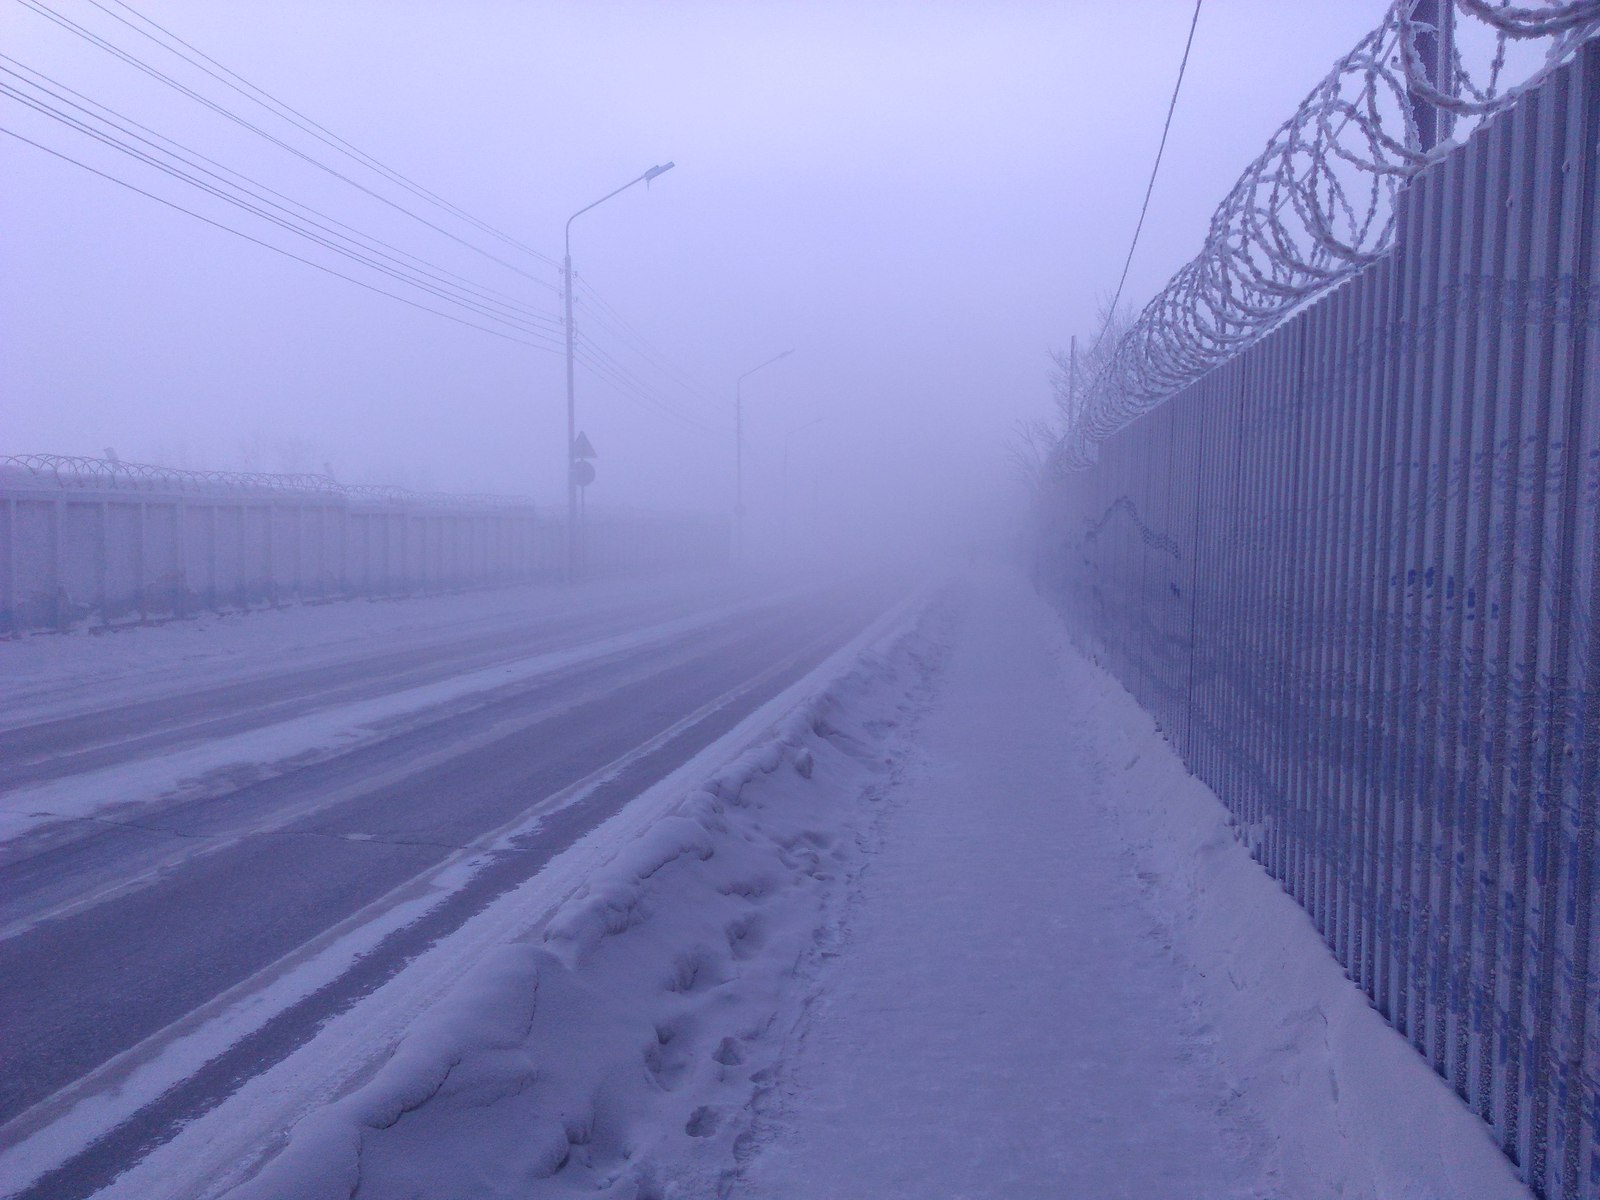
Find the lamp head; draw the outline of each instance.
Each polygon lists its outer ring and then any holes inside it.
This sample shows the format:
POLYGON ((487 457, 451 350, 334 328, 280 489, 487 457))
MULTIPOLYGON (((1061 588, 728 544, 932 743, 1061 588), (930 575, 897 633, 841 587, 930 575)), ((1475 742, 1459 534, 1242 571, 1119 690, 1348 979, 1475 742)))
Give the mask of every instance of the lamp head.
POLYGON ((662 174, 670 170, 675 166, 674 162, 670 161, 666 163, 654 166, 646 171, 643 177, 645 182, 649 183, 662 174))

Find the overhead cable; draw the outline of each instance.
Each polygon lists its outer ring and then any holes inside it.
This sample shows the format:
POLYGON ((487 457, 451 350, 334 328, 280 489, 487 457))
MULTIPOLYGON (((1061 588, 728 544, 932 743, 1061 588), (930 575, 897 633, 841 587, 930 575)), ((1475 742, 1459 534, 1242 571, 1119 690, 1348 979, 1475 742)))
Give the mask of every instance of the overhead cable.
POLYGON ((294 124, 323 143, 372 169, 416 196, 426 200, 489 235, 544 262, 554 269, 560 267, 555 259, 501 231, 388 166, 295 108, 266 91, 122 0, 112 0, 116 5, 164 37, 166 42, 115 13, 98 0, 86 0, 92 5, 189 62, 215 79, 294 124))
POLYGON ((1117 287, 1107 311, 1108 322, 1114 319, 1146 217, 1164 152, 1187 65, 1203 0, 1196 0, 1192 19, 1151 172, 1131 242, 1117 287))
POLYGON ((712 391, 675 364, 619 313, 607 300, 582 278, 578 275, 575 301, 594 322, 609 331, 633 353, 689 396, 702 403, 716 403, 717 399, 712 391))
POLYGON ((604 348, 586 336, 580 336, 576 345, 576 357, 617 387, 659 415, 683 425, 709 432, 721 432, 718 428, 691 414, 684 412, 649 383, 624 366, 604 348))
MULTIPOLYGON (((202 186, 186 171, 169 169, 123 139, 130 138, 216 182, 202 189, 220 196, 215 188, 229 188, 281 214, 267 219, 392 275, 414 272, 437 286, 464 294, 485 312, 496 309, 517 319, 517 323, 531 322, 559 330, 559 318, 519 303, 495 289, 486 288, 457 273, 360 230, 237 171, 105 106, 0 52, 0 64, 10 63, 22 70, 0 65, 0 75, 9 76, 27 87, 77 111, 76 117, 49 103, 21 93, 0 79, 0 91, 48 116, 195 185, 202 186), (344 245, 335 246, 299 226, 301 222, 344 245), (121 139, 89 127, 90 120, 124 135, 121 139), (367 259, 368 253, 388 262, 394 270, 367 259)), ((238 203, 230 195, 220 197, 238 203)))
POLYGON ((510 341, 543 349, 556 350, 558 346, 492 328, 435 308, 338 270, 202 214, 7 127, 0 125, 0 132, 37 149, 211 226, 305 264, 328 275, 343 279, 365 289, 459 324, 510 341))
MULTIPOLYGON (((219 199, 340 255, 405 284, 419 289, 480 316, 533 336, 540 336, 543 332, 524 320, 495 311, 483 305, 444 290, 411 273, 398 269, 320 234, 314 230, 266 208, 242 196, 233 194, 110 134, 23 93, 0 80, 0 95, 8 96, 29 108, 73 128, 91 138, 219 199)), ((550 334, 551 345, 555 344, 554 335, 550 334)))
POLYGON ((474 252, 553 292, 559 292, 559 286, 545 277, 529 272, 471 240, 453 232, 381 192, 363 184, 341 171, 174 78, 135 55, 62 14, 41 0, 15 0, 19 4, 94 45, 142 73, 176 91, 225 119, 253 133, 297 158, 474 252))

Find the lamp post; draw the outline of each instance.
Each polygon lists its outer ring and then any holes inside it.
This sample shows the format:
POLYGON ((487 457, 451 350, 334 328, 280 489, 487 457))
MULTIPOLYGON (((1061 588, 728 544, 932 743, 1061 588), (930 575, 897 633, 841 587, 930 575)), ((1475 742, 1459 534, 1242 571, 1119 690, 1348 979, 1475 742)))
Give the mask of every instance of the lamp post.
POLYGON ((648 183, 676 165, 670 161, 664 164, 654 166, 639 176, 574 213, 566 222, 564 234, 563 287, 564 294, 567 409, 567 445, 566 466, 568 511, 567 524, 566 573, 569 583, 577 579, 579 560, 579 540, 577 460, 575 453, 577 438, 575 411, 575 331, 573 317, 573 272, 570 245, 571 225, 578 217, 640 182, 648 183))
POLYGON ((742 484, 742 384, 745 378, 793 353, 792 347, 768 359, 740 375, 736 381, 735 434, 736 465, 735 542, 735 560, 741 559, 743 551, 743 539, 742 535, 744 511, 742 484))
POLYGON ((789 467, 791 443, 796 435, 823 422, 826 418, 819 416, 792 429, 785 435, 784 443, 782 475, 783 521, 783 542, 787 549, 790 539, 790 510, 789 467))

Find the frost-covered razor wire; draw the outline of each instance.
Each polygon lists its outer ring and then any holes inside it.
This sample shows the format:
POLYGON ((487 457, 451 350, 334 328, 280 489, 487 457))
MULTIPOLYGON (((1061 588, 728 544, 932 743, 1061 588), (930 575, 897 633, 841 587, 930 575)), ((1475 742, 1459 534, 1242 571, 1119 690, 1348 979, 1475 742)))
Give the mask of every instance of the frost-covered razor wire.
POLYGON ((1600 0, 1561 0, 1525 5, 1465 0, 1395 0, 1381 24, 1338 61, 1248 167, 1214 214, 1204 247, 1143 309, 1076 398, 1054 457, 1058 468, 1079 469, 1094 461, 1095 445, 1262 336, 1285 316, 1379 258, 1393 243, 1396 192, 1408 179, 1446 150, 1475 123, 1503 106, 1538 75, 1565 60, 1577 44, 1600 30, 1600 0))

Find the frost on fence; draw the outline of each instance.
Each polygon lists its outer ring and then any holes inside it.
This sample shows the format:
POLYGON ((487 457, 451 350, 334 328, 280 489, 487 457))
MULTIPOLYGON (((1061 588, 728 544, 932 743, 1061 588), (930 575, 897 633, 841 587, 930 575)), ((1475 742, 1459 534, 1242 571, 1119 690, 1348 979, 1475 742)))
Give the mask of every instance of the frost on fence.
POLYGON ((80 456, 37 454, 0 457, 0 485, 177 492, 276 494, 317 497, 371 504, 406 504, 426 507, 529 508, 532 502, 522 498, 463 493, 421 492, 384 485, 345 485, 328 475, 192 470, 80 456))
POLYGON ((1527 83, 1567 58, 1578 43, 1600 31, 1600 0, 1558 0, 1522 6, 1467 0, 1395 0, 1381 24, 1337 62, 1245 171, 1213 215, 1204 248, 1145 307, 1088 385, 1054 455, 1057 468, 1079 469, 1094 461, 1096 444, 1251 344, 1293 311, 1380 258, 1394 242, 1396 192, 1482 118, 1500 109, 1521 90, 1507 81, 1527 83))

